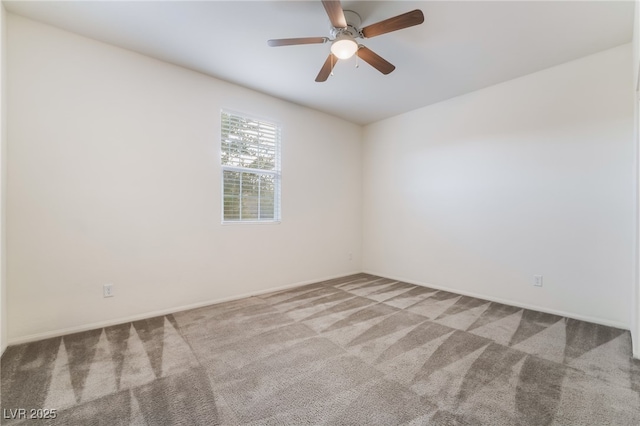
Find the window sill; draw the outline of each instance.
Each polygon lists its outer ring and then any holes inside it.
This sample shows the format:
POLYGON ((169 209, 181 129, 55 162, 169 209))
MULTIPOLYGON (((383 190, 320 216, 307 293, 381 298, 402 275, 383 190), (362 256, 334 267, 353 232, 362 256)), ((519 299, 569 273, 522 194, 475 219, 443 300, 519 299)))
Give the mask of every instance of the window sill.
POLYGON ((230 226, 239 225, 278 225, 282 222, 279 220, 275 221, 222 221, 221 224, 224 225, 232 225, 230 226))

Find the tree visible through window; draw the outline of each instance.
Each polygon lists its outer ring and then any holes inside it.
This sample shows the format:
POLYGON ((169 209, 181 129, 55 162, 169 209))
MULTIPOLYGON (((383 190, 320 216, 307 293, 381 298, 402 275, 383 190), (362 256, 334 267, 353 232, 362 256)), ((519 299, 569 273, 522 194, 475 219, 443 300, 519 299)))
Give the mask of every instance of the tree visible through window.
POLYGON ((221 116, 221 156, 223 179, 223 222, 241 221, 280 221, 280 127, 274 123, 237 115, 223 110, 221 116))

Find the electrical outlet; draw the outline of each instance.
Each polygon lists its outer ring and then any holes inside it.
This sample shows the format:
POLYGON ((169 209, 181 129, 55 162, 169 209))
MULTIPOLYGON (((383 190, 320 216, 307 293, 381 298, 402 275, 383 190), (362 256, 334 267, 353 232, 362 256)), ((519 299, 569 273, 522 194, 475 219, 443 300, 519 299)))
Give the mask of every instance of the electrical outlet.
POLYGON ((348 260, 351 261, 353 257, 352 253, 348 253, 348 260))
POLYGON ((104 284, 103 287, 103 297, 107 298, 108 297, 114 297, 113 284, 104 284))
POLYGON ((533 285, 538 287, 542 287, 543 285, 543 276, 541 275, 534 275, 533 285))

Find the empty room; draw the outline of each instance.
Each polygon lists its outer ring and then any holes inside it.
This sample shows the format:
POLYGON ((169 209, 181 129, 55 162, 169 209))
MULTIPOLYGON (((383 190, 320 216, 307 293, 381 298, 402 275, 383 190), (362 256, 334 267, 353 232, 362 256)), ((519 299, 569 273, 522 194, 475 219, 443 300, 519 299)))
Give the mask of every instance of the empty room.
POLYGON ((640 6, 637 1, 14 1, 0 5, 0 344, 0 423, 8 425, 605 425, 640 425, 639 137, 640 6))

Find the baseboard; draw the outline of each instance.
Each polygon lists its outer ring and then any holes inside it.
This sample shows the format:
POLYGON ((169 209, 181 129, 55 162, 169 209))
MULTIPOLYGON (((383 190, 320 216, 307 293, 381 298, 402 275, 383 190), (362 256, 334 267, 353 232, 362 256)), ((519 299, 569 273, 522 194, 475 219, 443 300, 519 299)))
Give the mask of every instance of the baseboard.
POLYGON ((91 323, 80 326, 72 327, 39 333, 9 339, 7 345, 8 346, 26 343, 90 330, 97 329, 150 318, 203 307, 260 295, 293 288, 324 281, 356 274, 361 273, 362 272, 352 272, 316 279, 303 281, 253 292, 245 293, 228 297, 216 299, 154 311, 146 312, 141 314, 110 320, 91 323))
MULTIPOLYGON (((245 293, 224 298, 215 299, 197 303, 148 312, 123 318, 91 323, 80 326, 61 329, 14 338, 8 339, 7 346, 15 345, 80 332, 121 324, 203 307, 240 299, 293 288, 305 285, 342 277, 360 273, 365 273, 411 284, 446 291, 490 301, 565 317, 622 329, 628 330, 630 325, 595 317, 585 316, 563 311, 551 309, 535 305, 525 304, 510 300, 492 297, 482 294, 464 291, 454 288, 430 284, 395 276, 384 274, 369 270, 351 272, 317 279, 303 281, 253 292, 245 293)), ((634 353, 633 358, 640 359, 640 353, 634 353)))
POLYGON ((366 269, 363 273, 374 275, 415 285, 446 291, 489 301, 517 307, 556 315, 574 319, 626 330, 630 329, 629 324, 622 323, 605 319, 595 317, 585 316, 573 313, 551 309, 535 305, 526 304, 506 299, 497 298, 477 293, 463 291, 459 289, 420 282, 403 278, 374 272, 366 269))

